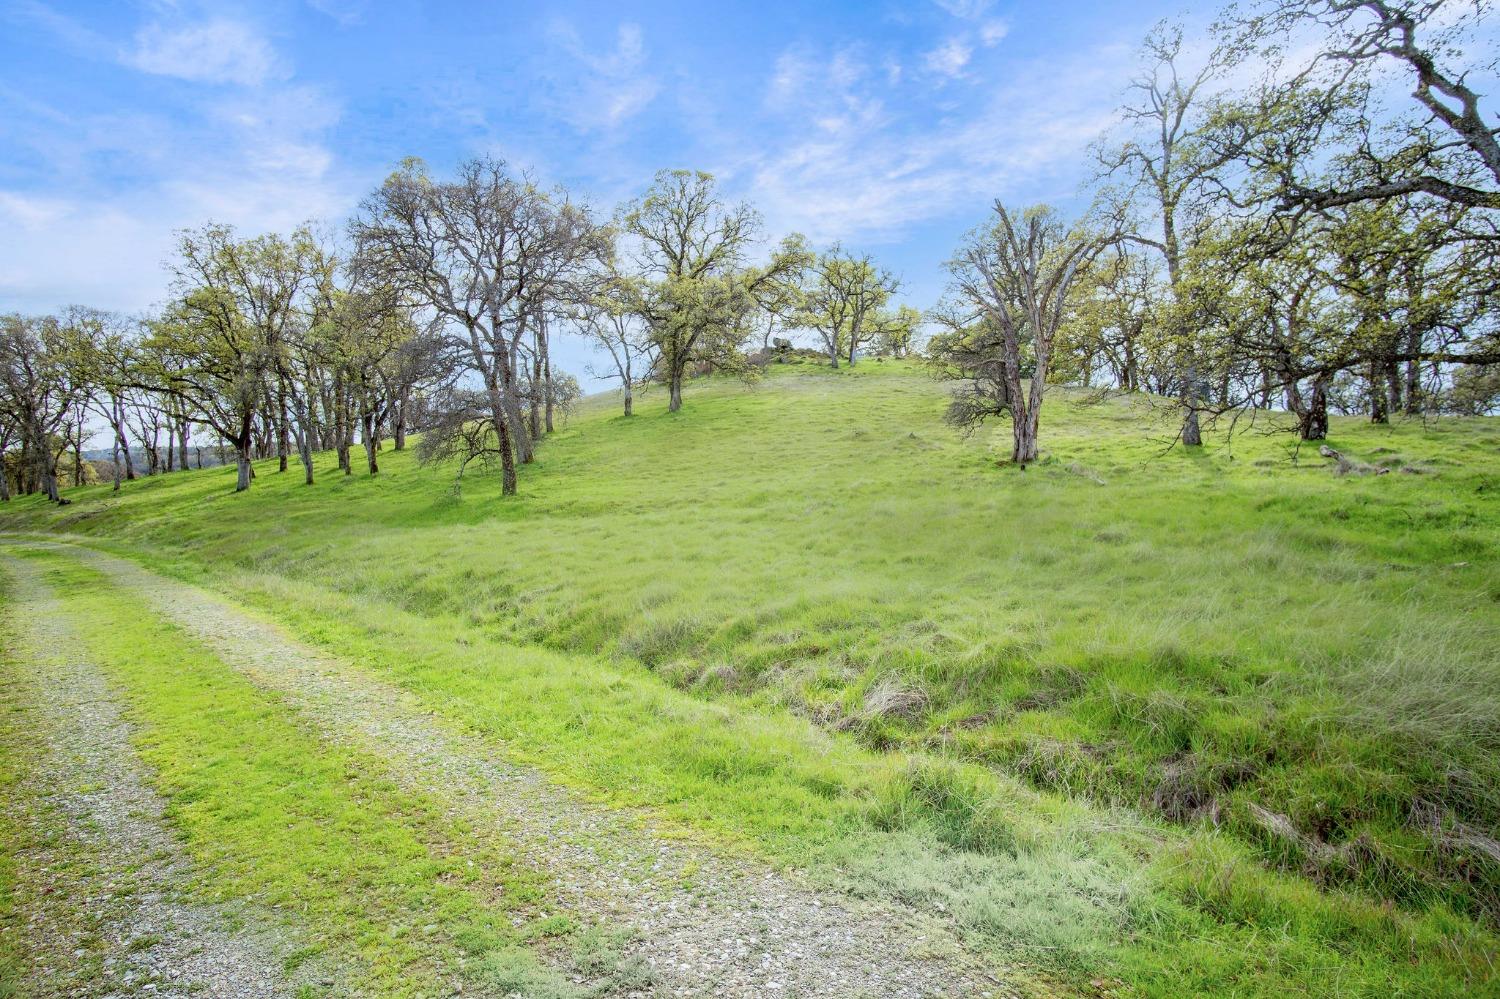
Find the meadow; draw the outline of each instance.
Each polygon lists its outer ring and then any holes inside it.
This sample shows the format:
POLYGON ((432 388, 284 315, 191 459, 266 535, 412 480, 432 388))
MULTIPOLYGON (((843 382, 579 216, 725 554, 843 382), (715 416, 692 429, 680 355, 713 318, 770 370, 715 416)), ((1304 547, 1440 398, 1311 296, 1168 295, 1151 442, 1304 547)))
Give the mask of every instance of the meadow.
MULTIPOLYGON (((1043 412, 1042 462, 1011 467, 1004 427, 965 438, 943 424, 944 389, 914 363, 870 361, 836 373, 812 364, 772 365, 761 383, 698 380, 677 414, 653 391, 624 419, 610 396, 589 398, 522 472, 519 497, 501 497, 498 474, 418 466, 411 451, 383 453, 379 477, 345 476, 322 454, 314 487, 261 461, 249 492, 233 494, 234 469, 212 469, 71 491, 63 508, 25 497, 0 509, 0 532, 78 540, 218 591, 401 686, 516 757, 604 801, 647 808, 722 849, 770 859, 842 889, 949 913, 977 948, 1007 954, 1062 991, 1149 994, 1466 995, 1495 988, 1500 895, 1500 419, 1413 420, 1381 426, 1335 417, 1329 443, 1357 465, 1345 475, 1265 413, 1193 452, 1169 447, 1174 415, 1143 398, 1059 389, 1043 412)), ((254 825, 212 829, 215 842, 253 841, 254 825)), ((151 705, 152 663, 132 666, 151 705)))

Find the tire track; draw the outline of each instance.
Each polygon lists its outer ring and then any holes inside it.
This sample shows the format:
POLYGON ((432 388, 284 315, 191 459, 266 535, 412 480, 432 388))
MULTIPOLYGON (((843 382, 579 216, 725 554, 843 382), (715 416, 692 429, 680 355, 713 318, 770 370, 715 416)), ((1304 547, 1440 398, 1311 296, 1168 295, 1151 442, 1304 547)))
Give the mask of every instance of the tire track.
POLYGON ((491 745, 437 718, 412 694, 308 646, 204 590, 151 573, 134 563, 85 548, 44 543, 103 571, 259 685, 279 692, 315 725, 387 760, 397 782, 450 802, 455 815, 490 835, 503 836, 518 859, 549 874, 553 897, 577 922, 629 926, 635 931, 623 954, 650 971, 628 995, 745 997, 752 996, 859 996, 919 999, 1021 995, 958 945, 947 926, 935 918, 893 905, 875 905, 800 884, 784 874, 657 834, 635 814, 588 803, 532 770, 505 762, 491 745))
POLYGON ((87 997, 129 994, 264 999, 292 996, 298 983, 284 974, 282 956, 291 950, 284 931, 257 924, 242 908, 188 902, 185 890, 192 877, 192 867, 165 818, 165 801, 148 785, 147 770, 130 745, 131 729, 101 672, 69 632, 66 608, 28 560, 11 558, 4 565, 14 582, 7 642, 15 676, 7 678, 22 712, 20 723, 37 743, 39 764, 22 780, 19 818, 30 836, 18 859, 23 949, 29 960, 26 987, 35 997, 87 997))

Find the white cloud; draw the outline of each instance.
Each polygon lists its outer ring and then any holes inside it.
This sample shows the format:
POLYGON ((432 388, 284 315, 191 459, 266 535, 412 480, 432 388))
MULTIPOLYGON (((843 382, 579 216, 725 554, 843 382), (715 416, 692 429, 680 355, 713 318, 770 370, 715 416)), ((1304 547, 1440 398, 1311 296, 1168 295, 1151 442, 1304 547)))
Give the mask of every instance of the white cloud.
POLYGON ((987 21, 980 29, 980 41, 986 47, 992 47, 997 44, 1009 34, 1009 26, 1005 21, 987 21))
POLYGON ((924 64, 929 71, 946 77, 956 77, 961 76, 973 53, 972 47, 961 38, 955 37, 948 40, 936 48, 926 53, 924 57, 924 64))
POLYGON ((933 0, 937 5, 954 17, 969 20, 975 19, 984 14, 993 4, 994 0, 933 0))
POLYGON ((270 45, 254 28, 237 21, 221 19, 197 24, 170 28, 159 24, 148 25, 136 34, 134 48, 121 56, 125 64, 144 72, 197 82, 258 86, 272 79, 284 78, 287 72, 270 45))
POLYGON ((660 82, 646 70, 647 57, 641 28, 634 23, 621 23, 617 29, 615 47, 600 55, 587 50, 570 24, 554 25, 553 35, 576 63, 562 78, 557 97, 558 109, 565 119, 581 130, 611 129, 636 116, 652 103, 661 90, 660 82))
POLYGON ((41 96, 6 94, 9 114, 0 117, 0 140, 12 165, 32 164, 31 169, 8 171, 0 197, 0 229, 11 236, 0 242, 0 309, 50 310, 74 302, 121 310, 141 310, 161 301, 167 284, 161 263, 171 254, 174 230, 214 221, 231 224, 247 234, 285 230, 311 218, 339 219, 373 179, 342 172, 327 140, 343 109, 318 88, 281 82, 288 70, 265 41, 246 26, 217 21, 189 28, 146 27, 136 35, 136 47, 123 58, 115 45, 90 48, 92 56, 191 81, 236 84, 228 89, 190 89, 186 100, 163 109, 63 110, 41 96))
POLYGON ((1117 121, 1116 102, 1134 56, 1127 46, 1088 49, 1061 65, 1020 64, 1012 67, 1006 79, 963 112, 936 113, 928 100, 905 103, 881 73, 837 89, 815 70, 820 62, 811 51, 785 54, 773 74, 769 92, 782 95, 794 80, 805 96, 801 102, 782 100, 773 109, 787 117, 784 143, 744 152, 735 172, 747 175, 747 194, 763 209, 774 230, 799 229, 816 241, 892 238, 910 226, 983 205, 996 196, 1017 200, 1063 200, 1073 196, 1089 143, 1117 121), (832 107, 868 109, 862 120, 846 115, 846 126, 834 131, 820 126, 832 107), (1054 86, 1058 77, 1070 80, 1066 90, 1054 86), (806 121, 820 125, 810 133, 806 121))
MULTIPOLYGON (((877 128, 885 119, 884 102, 864 86, 869 77, 868 61, 857 46, 849 46, 834 52, 831 57, 823 57, 805 47, 786 51, 778 58, 766 95, 766 104, 772 111, 794 115, 798 120, 812 123, 821 133, 837 135, 877 128)), ((900 79, 900 65, 886 65, 884 79, 893 85, 900 79)))
POLYGON ((362 189, 300 172, 249 174, 220 163, 195 162, 181 173, 125 193, 95 191, 60 197, 0 189, 0 230, 9 234, 0 244, 0 310, 51 311, 72 303, 124 311, 142 311, 163 302, 168 280, 163 265, 172 254, 175 230, 199 226, 211 220, 230 224, 247 234, 269 231, 286 231, 309 219, 337 219, 350 209, 349 195, 362 189))
POLYGON ((28 231, 38 231, 55 224, 68 214, 69 204, 61 199, 45 197, 30 197, 15 193, 0 190, 0 220, 4 220, 6 227, 28 231))
POLYGON ((309 6, 339 23, 343 28, 361 23, 364 19, 369 6, 368 0, 308 0, 309 6))
POLYGON ((12 235, 0 246, 0 308, 31 312, 53 311, 69 304, 85 304, 130 311, 145 309, 161 298, 164 281, 160 266, 169 245, 171 232, 141 214, 122 210, 110 199, 99 201, 73 200, 0 191, 0 227, 12 235))
POLYGON ((806 86, 812 75, 814 67, 804 54, 789 50, 782 53, 778 58, 768 87, 767 102, 773 105, 786 104, 805 92, 806 86))
POLYGON ((321 178, 332 163, 332 153, 323 142, 324 134, 340 119, 341 109, 337 104, 312 87, 288 87, 214 103, 208 110, 212 118, 229 126, 247 157, 240 162, 247 171, 314 180, 321 178))

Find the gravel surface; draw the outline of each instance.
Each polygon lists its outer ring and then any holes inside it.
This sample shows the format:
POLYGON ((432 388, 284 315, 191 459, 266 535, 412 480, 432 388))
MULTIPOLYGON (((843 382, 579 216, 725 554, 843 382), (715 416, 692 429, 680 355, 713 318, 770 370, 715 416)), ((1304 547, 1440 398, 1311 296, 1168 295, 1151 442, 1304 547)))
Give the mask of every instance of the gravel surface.
POLYGON ((487 742, 435 717, 413 695, 289 637, 285 632, 200 589, 158 576, 129 561, 73 546, 57 546, 111 575, 259 685, 284 693, 289 703, 332 737, 346 739, 388 761, 394 780, 450 803, 453 813, 489 835, 499 836, 517 859, 552 878, 550 912, 564 913, 583 925, 625 926, 634 932, 618 954, 643 972, 619 994, 649 996, 984 997, 1019 996, 1020 990, 960 947, 945 921, 894 905, 877 905, 800 883, 797 877, 712 852, 657 829, 638 813, 589 803, 532 770, 510 764, 487 742))
POLYGON ((296 985, 283 976, 281 955, 289 950, 283 932, 256 925, 243 910, 186 901, 184 889, 192 877, 191 865, 164 820, 164 802, 146 783, 145 771, 130 745, 130 729, 100 672, 71 636, 64 609, 34 567, 14 558, 5 565, 15 581, 13 631, 25 721, 39 743, 39 765, 26 776, 21 790, 28 805, 19 817, 28 836, 17 862, 27 961, 26 994, 39 997, 200 996, 258 999, 291 995, 296 985))

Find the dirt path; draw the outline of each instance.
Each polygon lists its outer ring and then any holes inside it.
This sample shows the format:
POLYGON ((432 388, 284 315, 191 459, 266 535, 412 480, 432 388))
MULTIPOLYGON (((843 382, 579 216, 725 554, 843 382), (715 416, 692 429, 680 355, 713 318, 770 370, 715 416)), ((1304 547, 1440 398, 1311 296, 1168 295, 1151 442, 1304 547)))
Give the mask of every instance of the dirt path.
POLYGON ((274 689, 320 728, 388 760, 398 782, 450 800, 456 813, 477 828, 502 837, 522 862, 551 875, 553 899, 579 922, 630 926, 636 933, 625 952, 650 966, 652 985, 633 994, 668 996, 860 996, 914 999, 1020 995, 959 947, 947 925, 906 909, 876 906, 802 885, 777 871, 733 860, 658 834, 632 816, 585 802, 535 772, 506 763, 491 745, 435 717, 411 694, 294 640, 279 629, 202 590, 152 573, 131 562, 74 546, 50 545, 100 569, 211 648, 222 660, 265 688, 274 689))
POLYGON ((9 559, 4 568, 14 581, 11 630, 17 667, 12 708, 23 711, 21 726, 36 743, 38 765, 22 780, 25 805, 16 817, 28 836, 17 862, 28 966, 23 995, 85 997, 133 994, 264 999, 292 995, 295 987, 280 971, 288 945, 279 932, 253 925, 244 911, 186 901, 183 891, 192 869, 164 819, 164 801, 146 784, 145 771, 130 745, 130 730, 101 673, 72 638, 64 608, 27 560, 9 559))

